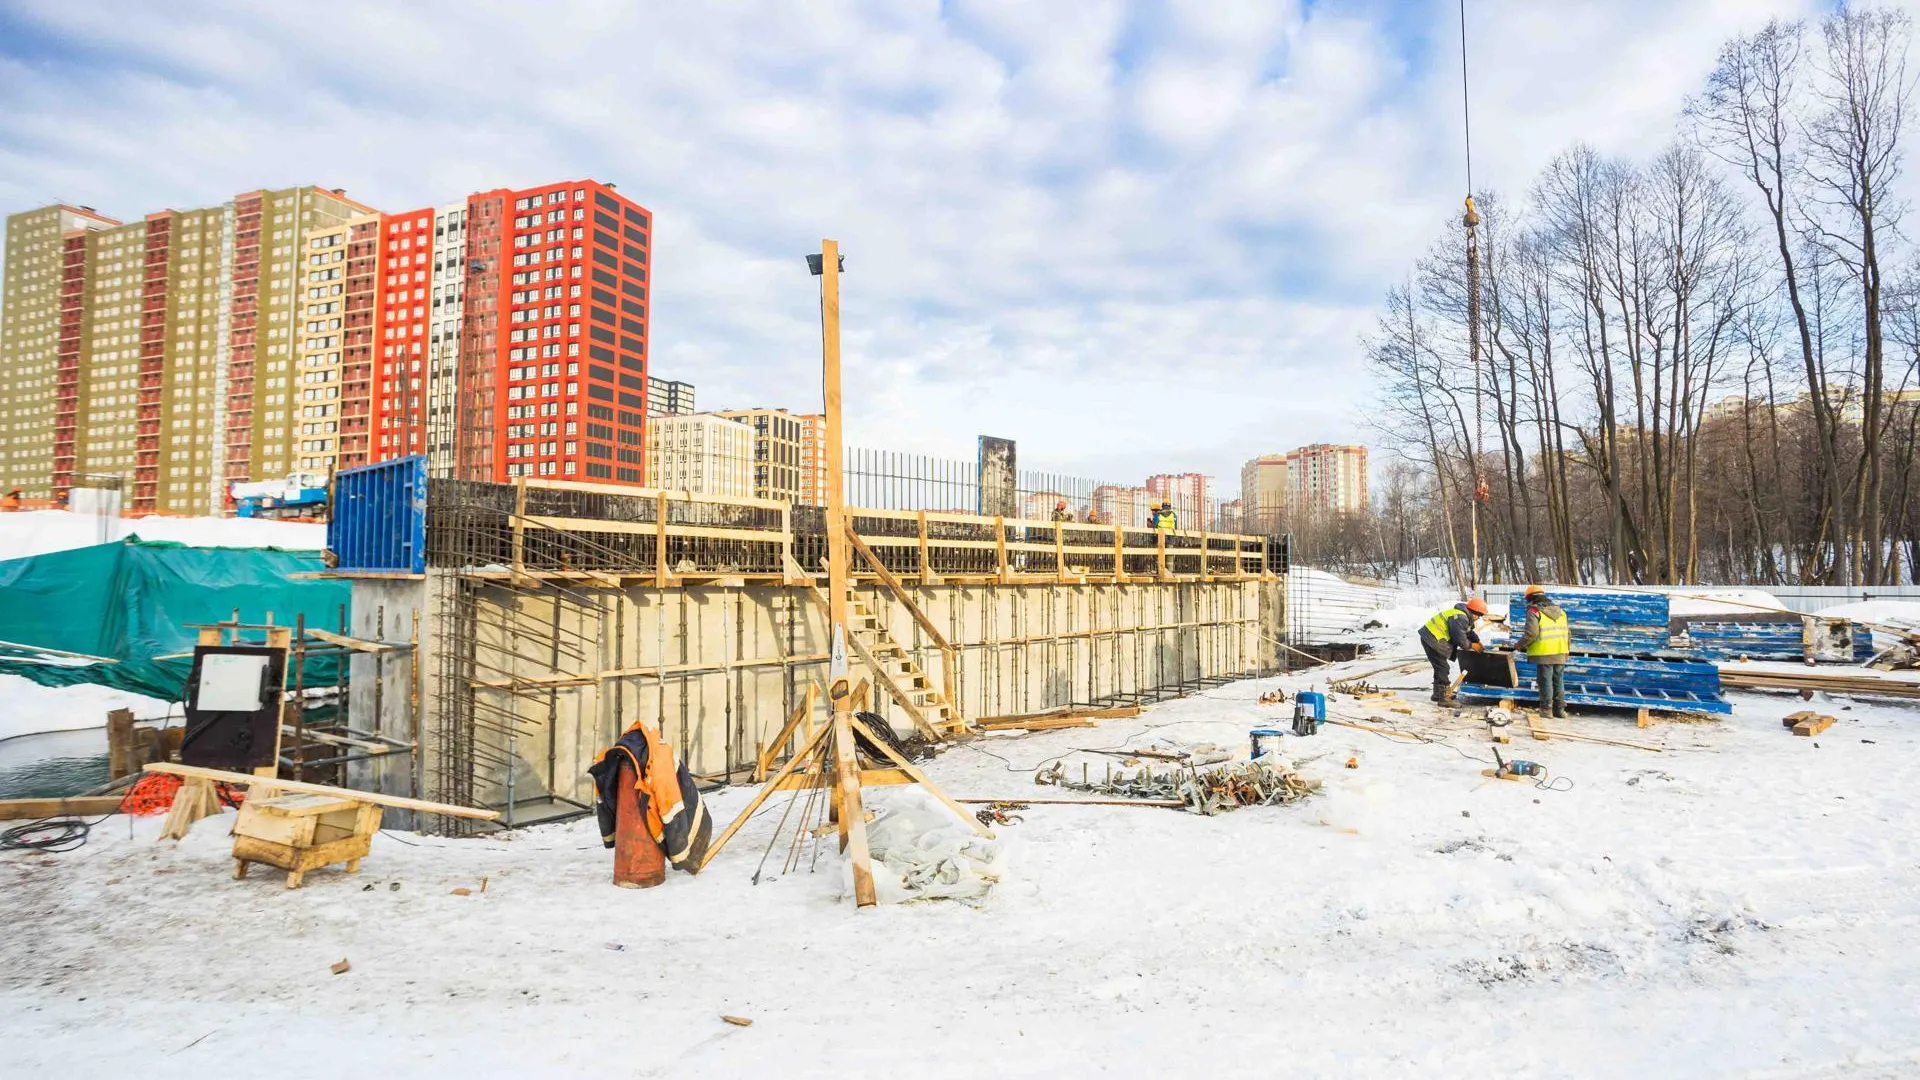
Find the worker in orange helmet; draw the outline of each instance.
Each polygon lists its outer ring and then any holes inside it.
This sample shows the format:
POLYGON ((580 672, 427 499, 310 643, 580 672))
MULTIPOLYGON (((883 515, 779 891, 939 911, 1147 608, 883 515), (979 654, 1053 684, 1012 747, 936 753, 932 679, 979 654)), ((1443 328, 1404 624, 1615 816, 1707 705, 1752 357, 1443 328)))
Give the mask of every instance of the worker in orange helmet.
POLYGON ((1051 520, 1055 522, 1069 522, 1073 520, 1073 514, 1069 511, 1067 499, 1058 499, 1053 511, 1051 520))
POLYGON ((1480 650, 1481 642, 1474 628, 1475 621, 1487 614, 1487 605, 1476 596, 1439 611, 1422 626, 1418 635, 1433 672, 1432 701, 1443 704, 1451 702, 1451 663, 1461 652, 1480 650))

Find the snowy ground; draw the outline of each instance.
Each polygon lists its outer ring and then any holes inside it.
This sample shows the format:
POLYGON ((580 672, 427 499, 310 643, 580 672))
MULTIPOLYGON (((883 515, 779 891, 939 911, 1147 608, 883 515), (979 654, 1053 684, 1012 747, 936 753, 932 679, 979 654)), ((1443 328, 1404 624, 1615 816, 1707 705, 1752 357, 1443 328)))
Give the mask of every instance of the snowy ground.
MULTIPOLYGON (((1380 715, 1443 740, 1422 744, 1331 726, 1289 748, 1327 792, 1297 805, 1204 818, 1151 808, 1035 807, 1004 829, 1009 875, 978 909, 946 901, 854 911, 835 855, 810 872, 749 884, 779 811, 759 816, 705 873, 635 893, 608 885, 610 859, 586 821, 467 842, 383 834, 359 875, 317 871, 294 893, 272 872, 233 882, 222 821, 203 821, 181 845, 155 841, 156 820, 108 820, 77 853, 1 856, 0 1055, 9 1077, 201 1075, 236 1061, 270 1061, 277 1076, 1079 1076, 1271 1076, 1888 1077, 1920 1075, 1920 713, 1898 706, 1816 701, 1842 720, 1820 739, 1794 738, 1778 721, 1799 699, 1745 694, 1731 720, 1638 729, 1614 716, 1563 721, 1574 728, 1664 746, 1666 753, 1521 737, 1505 750, 1544 762, 1568 791, 1482 778, 1488 742, 1474 724, 1338 701, 1336 716, 1380 715), (722 1024, 721 1013, 753 1018, 750 1029, 722 1024)), ((1285 711, 1253 703, 1260 692, 1301 678, 1238 683, 1098 727, 992 740, 943 754, 929 771, 956 796, 1065 795, 1030 783, 1033 767, 1072 749, 1140 744, 1154 737, 1231 742, 1285 711)), ((750 796, 740 788, 709 800, 723 822, 750 796)), ((1373 680, 1418 687, 1419 672, 1373 680)))
MULTIPOLYGON (((133 534, 150 541, 172 541, 194 545, 230 547, 265 546, 313 550, 324 546, 326 525, 320 524, 234 518, 191 518, 151 516, 140 518, 117 518, 108 520, 109 541, 116 541, 133 534)), ((55 510, 0 513, 0 561, 101 543, 100 519, 92 515, 55 510)))

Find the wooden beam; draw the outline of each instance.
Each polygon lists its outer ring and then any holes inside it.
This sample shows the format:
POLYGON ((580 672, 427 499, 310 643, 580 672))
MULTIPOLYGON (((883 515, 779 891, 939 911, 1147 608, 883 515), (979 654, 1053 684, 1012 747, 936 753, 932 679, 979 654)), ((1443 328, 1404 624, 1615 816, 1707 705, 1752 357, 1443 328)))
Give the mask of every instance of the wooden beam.
POLYGON ((890 740, 880 738, 863 722, 857 717, 852 717, 852 725, 898 767, 930 794, 937 798, 979 834, 987 838, 993 838, 994 834, 964 810, 917 767, 893 747, 890 740))
POLYGON ((59 816, 91 817, 118 812, 124 796, 120 795, 84 796, 69 798, 47 798, 0 800, 0 820, 35 820, 59 816))
POLYGON ((710 843, 695 868, 696 872, 710 863, 738 831, 758 810, 761 805, 778 789, 777 785, 793 772, 812 755, 831 728, 823 726, 811 734, 795 754, 787 760, 726 829, 710 843))
POLYGON ((811 714, 814 702, 815 683, 809 682, 804 689, 801 702, 774 740, 762 749, 758 756, 754 778, 757 782, 764 780, 772 761, 800 726, 811 714))
MULTIPOLYGON (((854 643, 848 626, 847 611, 851 569, 847 541, 850 525, 846 511, 843 475, 843 407, 841 374, 839 253, 837 241, 823 238, 821 253, 821 304, 823 343, 824 436, 828 475, 827 521, 829 565, 828 609, 831 640, 843 647, 854 643)), ((831 726, 841 845, 849 857, 857 907, 871 907, 877 903, 861 795, 861 777, 852 736, 851 691, 844 668, 836 672, 828 690, 834 718, 831 726)), ((874 673, 885 677, 877 665, 874 673)))
POLYGON ((849 521, 846 526, 848 543, 874 568, 876 576, 900 604, 907 609, 914 620, 929 637, 938 649, 947 650, 952 646, 930 618, 911 597, 899 579, 886 568, 861 536, 856 533, 849 521))
POLYGON ((501 815, 496 811, 448 804, 326 785, 177 764, 156 762, 144 767, 147 772, 161 773, 193 779, 247 786, 259 785, 273 788, 279 791, 338 796, 378 805, 446 816, 496 821, 501 815))
MULTIPOLYGON (((848 632, 845 636, 845 644, 871 671, 875 677, 888 691, 890 696, 906 710, 924 736, 935 741, 942 741, 944 737, 919 706, 899 685, 885 668, 854 635, 848 632)), ((818 587, 809 582, 805 587, 814 601, 830 611, 828 598, 823 595, 818 587)))

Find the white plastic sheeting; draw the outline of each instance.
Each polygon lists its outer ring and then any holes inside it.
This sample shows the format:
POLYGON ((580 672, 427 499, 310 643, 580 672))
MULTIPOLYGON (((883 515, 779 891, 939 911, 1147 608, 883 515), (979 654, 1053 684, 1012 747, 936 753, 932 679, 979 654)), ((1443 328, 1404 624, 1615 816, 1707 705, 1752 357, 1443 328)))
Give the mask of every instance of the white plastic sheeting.
MULTIPOLYGON (((887 793, 885 805, 867 828, 876 894, 882 904, 931 899, 955 899, 977 904, 1001 877, 1000 842, 982 837, 930 794, 914 786, 904 786, 887 793)), ((846 863, 847 887, 851 890, 851 863, 846 863)))

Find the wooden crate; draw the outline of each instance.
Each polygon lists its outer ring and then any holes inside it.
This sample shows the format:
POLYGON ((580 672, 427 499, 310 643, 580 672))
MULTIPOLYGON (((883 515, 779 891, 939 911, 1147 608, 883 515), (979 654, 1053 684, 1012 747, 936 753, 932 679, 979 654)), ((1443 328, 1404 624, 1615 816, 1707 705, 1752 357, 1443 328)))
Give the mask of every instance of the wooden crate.
POLYGON ((359 860, 369 852, 372 837, 379 828, 383 812, 379 805, 343 796, 312 794, 290 794, 267 798, 249 798, 243 805, 234 828, 235 879, 246 877, 248 864, 258 862, 288 871, 287 888, 299 888, 306 871, 343 862, 348 873, 357 872, 359 860))

